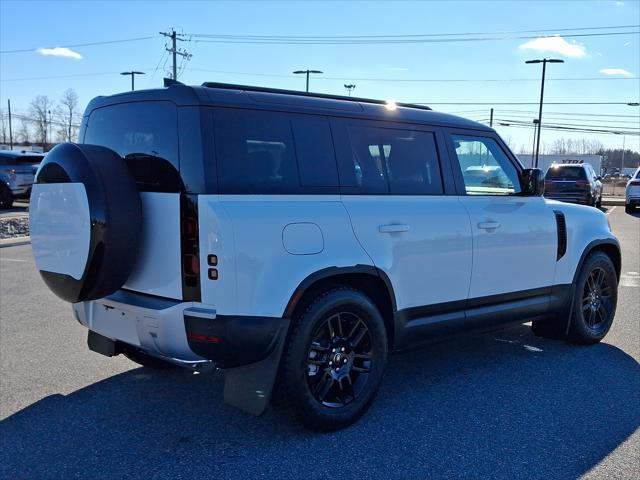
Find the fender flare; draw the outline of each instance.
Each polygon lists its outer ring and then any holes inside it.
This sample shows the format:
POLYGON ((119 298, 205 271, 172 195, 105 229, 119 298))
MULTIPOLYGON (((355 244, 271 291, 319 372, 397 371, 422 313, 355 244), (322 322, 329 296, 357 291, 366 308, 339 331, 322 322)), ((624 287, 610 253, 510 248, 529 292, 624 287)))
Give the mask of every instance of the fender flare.
POLYGON ((283 314, 283 318, 290 318, 294 311, 300 300, 312 285, 319 281, 329 278, 349 274, 365 274, 381 279, 385 285, 390 299, 393 312, 397 311, 396 299, 392 284, 389 278, 385 272, 375 266, 363 264, 356 264, 358 265, 341 267, 335 266, 324 268, 309 275, 302 281, 294 291, 288 302, 283 314))

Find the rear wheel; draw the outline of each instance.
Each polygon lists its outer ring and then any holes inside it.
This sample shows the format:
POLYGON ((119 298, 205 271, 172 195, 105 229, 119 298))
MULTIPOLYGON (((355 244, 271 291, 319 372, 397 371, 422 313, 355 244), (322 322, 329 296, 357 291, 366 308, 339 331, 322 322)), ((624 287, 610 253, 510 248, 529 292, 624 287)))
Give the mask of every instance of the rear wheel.
POLYGON ((374 399, 380 385, 387 358, 387 338, 383 319, 373 302, 364 294, 356 290, 345 288, 338 288, 329 291, 316 298, 304 313, 295 318, 284 357, 283 374, 283 386, 286 399, 297 419, 310 429, 321 431, 337 430, 353 423, 365 413, 374 399))
POLYGON ((12 208, 14 199, 11 191, 7 185, 3 183, 0 183, 0 208, 7 209, 12 208))
POLYGON ((601 341, 610 329, 615 314, 617 299, 617 276, 611 259, 602 252, 595 252, 586 259, 577 280, 572 309, 572 317, 569 332, 569 340, 575 343, 584 344, 592 344, 601 341))
POLYGON ((629 204, 625 205, 625 212, 628 213, 633 213, 634 211, 634 207, 635 206, 629 204))
POLYGON ((599 209, 602 207, 602 196, 600 196, 597 201, 595 206, 599 209))
POLYGON ((126 349, 123 353, 128 359, 144 367, 157 370, 168 370, 180 368, 178 366, 171 363, 152 356, 145 353, 139 350, 133 349, 126 349))

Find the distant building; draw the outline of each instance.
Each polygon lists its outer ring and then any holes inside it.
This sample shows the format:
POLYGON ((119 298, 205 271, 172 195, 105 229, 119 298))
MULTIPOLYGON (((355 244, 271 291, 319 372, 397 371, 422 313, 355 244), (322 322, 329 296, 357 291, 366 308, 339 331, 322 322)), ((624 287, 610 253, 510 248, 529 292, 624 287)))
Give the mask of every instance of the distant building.
MULTIPOLYGON (((603 157, 602 155, 539 155, 538 162, 538 167, 545 172, 548 168, 554 164, 573 163, 579 164, 582 163, 590 163, 596 172, 600 173, 602 169, 603 157)), ((527 168, 533 168, 533 155, 519 154, 517 156, 522 164, 527 168)))

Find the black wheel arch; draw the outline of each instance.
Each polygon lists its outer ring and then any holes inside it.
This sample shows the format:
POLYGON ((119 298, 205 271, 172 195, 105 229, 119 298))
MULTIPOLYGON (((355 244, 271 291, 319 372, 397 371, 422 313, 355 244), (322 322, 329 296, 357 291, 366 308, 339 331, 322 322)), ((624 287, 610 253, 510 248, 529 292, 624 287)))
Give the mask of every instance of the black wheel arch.
POLYGON ((298 286, 291 297, 283 314, 283 318, 291 318, 317 296, 327 290, 337 286, 348 286, 358 290, 369 296, 378 308, 383 318, 387 332, 387 336, 390 349, 394 344, 394 313, 397 309, 395 294, 390 279, 384 271, 372 265, 358 264, 359 265, 341 267, 333 266, 319 270, 307 276, 298 286))
POLYGON ((601 251, 607 255, 611 260, 615 268, 617 280, 620 280, 621 268, 621 263, 622 259, 620 246, 618 241, 612 238, 594 240, 585 247, 577 264, 572 283, 575 286, 580 272, 583 266, 585 261, 590 254, 596 251, 601 251))

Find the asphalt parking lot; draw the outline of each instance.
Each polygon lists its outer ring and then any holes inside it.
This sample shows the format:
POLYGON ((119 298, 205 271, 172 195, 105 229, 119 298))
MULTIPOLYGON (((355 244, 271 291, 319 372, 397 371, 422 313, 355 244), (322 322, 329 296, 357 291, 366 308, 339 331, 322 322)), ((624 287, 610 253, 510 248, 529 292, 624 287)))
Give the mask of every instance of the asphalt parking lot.
POLYGON ((184 371, 158 372, 140 368, 123 357, 105 358, 86 349, 86 330, 73 319, 69 306, 50 294, 35 270, 28 245, 0 248, 0 477, 8 479, 81 478, 362 478, 637 478, 640 461, 640 214, 627 215, 621 206, 608 208, 609 219, 623 247, 623 267, 616 320, 604 343, 586 348, 534 337, 527 325, 462 337, 391 358, 380 395, 365 418, 351 428, 331 434, 312 434, 301 429, 282 406, 275 405, 261 418, 250 417, 222 403, 222 377, 218 375, 194 375, 184 371))

